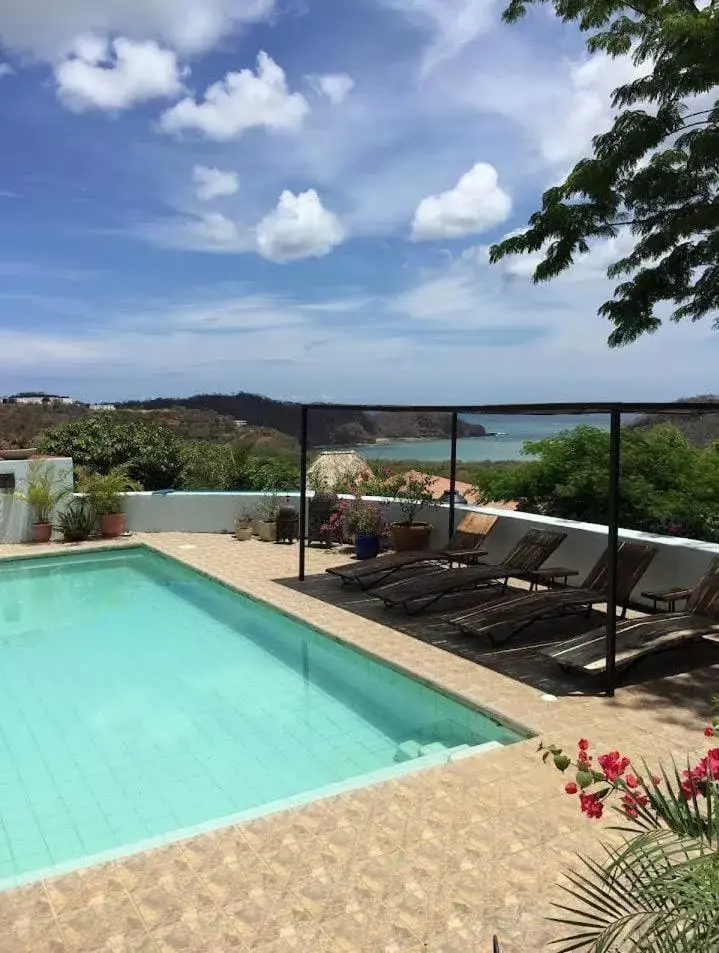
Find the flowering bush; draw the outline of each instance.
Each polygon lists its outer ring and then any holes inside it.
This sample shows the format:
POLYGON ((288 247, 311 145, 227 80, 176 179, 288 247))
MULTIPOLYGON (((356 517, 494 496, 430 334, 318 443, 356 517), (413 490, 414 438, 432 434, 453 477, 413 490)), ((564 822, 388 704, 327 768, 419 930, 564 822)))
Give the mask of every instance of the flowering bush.
MULTIPOLYGON (((576 754, 571 757, 558 746, 539 744, 544 762, 550 760, 563 775, 571 770, 572 778, 563 785, 567 796, 576 797, 580 811, 590 819, 601 819, 608 804, 614 807, 623 820, 624 843, 618 848, 607 847, 605 863, 584 859, 585 872, 573 874, 571 885, 564 888, 574 901, 560 906, 563 915, 554 919, 572 927, 572 933, 563 938, 563 951, 588 950, 597 953, 685 953, 719 948, 719 747, 710 747, 694 765, 652 773, 644 761, 638 770, 627 756, 615 749, 593 756, 588 739, 579 739, 576 754)), ((703 729, 706 738, 719 737, 719 716, 703 729)))
POLYGON ((328 542, 341 542, 362 535, 383 536, 387 530, 387 525, 384 515, 384 508, 382 504, 363 500, 358 492, 351 500, 341 500, 337 510, 331 514, 327 522, 319 529, 324 540, 328 542))

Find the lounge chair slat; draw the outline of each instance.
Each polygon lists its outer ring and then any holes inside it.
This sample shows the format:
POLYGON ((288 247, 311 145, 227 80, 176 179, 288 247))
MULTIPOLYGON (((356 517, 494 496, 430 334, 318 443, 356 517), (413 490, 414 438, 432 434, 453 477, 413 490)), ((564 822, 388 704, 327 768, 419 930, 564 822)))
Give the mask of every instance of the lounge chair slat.
MULTIPOLYGON (((608 559, 606 549, 579 587, 568 587, 516 595, 511 598, 473 609, 453 617, 448 620, 466 634, 486 636, 493 640, 506 639, 522 628, 536 621, 559 613, 563 610, 587 608, 606 600, 607 572, 608 559)), ((617 570, 617 601, 619 605, 626 605, 632 590, 648 567, 656 553, 655 549, 640 543, 622 541, 618 547, 617 570)))
MULTIPOLYGON (((620 622, 617 627, 616 658, 616 670, 625 669, 638 660, 650 654, 719 633, 719 559, 715 559, 692 592, 684 611, 664 613, 620 622)), ((603 626, 544 650, 540 653, 551 658, 565 668, 577 670, 591 676, 603 675, 606 670, 606 630, 603 626)))
POLYGON ((512 577, 521 577, 522 573, 537 569, 558 547, 567 535, 553 531, 529 530, 507 554, 503 562, 492 565, 481 565, 458 569, 441 570, 437 572, 386 584, 373 590, 372 594, 381 599, 389 606, 400 605, 410 612, 410 603, 421 602, 420 609, 427 607, 446 595, 475 588, 481 584, 501 580, 505 582, 512 577))

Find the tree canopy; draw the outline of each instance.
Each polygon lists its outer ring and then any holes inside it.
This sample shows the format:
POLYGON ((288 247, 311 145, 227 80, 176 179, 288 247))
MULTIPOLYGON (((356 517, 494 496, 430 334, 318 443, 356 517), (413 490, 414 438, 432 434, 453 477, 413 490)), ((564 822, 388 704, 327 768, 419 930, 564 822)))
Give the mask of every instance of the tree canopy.
MULTIPOLYGON (((661 326, 664 308, 675 322, 686 318, 694 321, 719 312, 719 98, 719 1, 667 0, 551 0, 557 17, 589 34, 586 45, 590 53, 603 52, 613 58, 631 55, 637 68, 637 78, 615 90, 612 101, 618 113, 610 130, 593 138, 593 154, 577 163, 563 183, 547 190, 524 232, 507 238, 490 249, 492 263, 512 254, 540 254, 542 258, 534 273, 535 282, 549 281, 573 265, 578 255, 589 253, 593 240, 615 238, 627 228, 634 240, 631 252, 608 267, 608 277, 622 279, 599 312, 615 326, 608 339, 611 346, 622 346, 661 326)), ((530 5, 548 0, 510 0, 503 17, 509 24, 521 19, 530 5)))
MULTIPOLYGON (((626 528, 717 541, 719 536, 719 442, 702 449, 694 446, 672 425, 662 424, 653 428, 624 428, 621 447, 620 525, 626 528)), ((525 451, 535 458, 521 466, 496 467, 481 474, 478 492, 481 500, 516 500, 521 509, 561 518, 603 524, 607 522, 609 483, 609 433, 598 428, 581 426, 555 436, 525 445, 525 451)))

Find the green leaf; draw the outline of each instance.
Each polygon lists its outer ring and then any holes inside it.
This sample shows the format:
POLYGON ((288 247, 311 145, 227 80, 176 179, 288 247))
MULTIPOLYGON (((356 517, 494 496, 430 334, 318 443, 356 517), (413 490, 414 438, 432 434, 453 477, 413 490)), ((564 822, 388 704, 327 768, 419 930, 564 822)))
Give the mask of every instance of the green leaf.
POLYGON ((576 781, 580 788, 585 789, 591 786, 594 782, 594 778, 591 772, 581 770, 576 773, 576 781))
POLYGON ((554 756, 554 764, 560 771, 564 772, 571 763, 570 758, 563 754, 559 754, 554 756))

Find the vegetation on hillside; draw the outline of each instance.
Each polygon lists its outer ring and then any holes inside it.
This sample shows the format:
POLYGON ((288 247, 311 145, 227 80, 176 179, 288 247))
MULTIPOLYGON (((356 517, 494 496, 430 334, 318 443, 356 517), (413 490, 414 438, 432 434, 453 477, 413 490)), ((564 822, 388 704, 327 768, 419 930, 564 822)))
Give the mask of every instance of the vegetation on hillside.
MULTIPOLYGON (((625 428, 622 438, 620 510, 620 525, 626 528, 714 541, 719 541, 719 443, 712 443, 704 449, 693 446, 682 433, 668 423, 651 428, 625 428)), ((536 458, 519 466, 501 466, 483 471, 476 490, 482 500, 517 500, 520 509, 571 520, 606 524, 609 482, 609 433, 597 428, 583 426, 524 446, 536 458)))
POLYGON ((717 411, 708 413, 659 414, 641 417, 630 426, 639 427, 653 427, 660 423, 670 423, 680 431, 693 444, 700 447, 705 447, 715 441, 719 441, 719 397, 712 395, 704 395, 696 397, 682 399, 686 401, 708 402, 717 403, 717 411))
MULTIPOLYGON (((588 253, 594 240, 617 239, 628 252, 608 267, 608 277, 622 280, 599 312, 615 326, 608 343, 621 347, 662 326, 662 307, 670 304, 672 321, 716 316, 719 306, 719 18, 716 0, 642 0, 641 4, 616 0, 551 0, 556 16, 588 33, 587 51, 615 58, 630 55, 637 69, 632 80, 614 91, 612 102, 618 113, 610 130, 594 138, 592 155, 578 162, 563 182, 544 192, 541 209, 531 215, 528 228, 491 248, 492 262, 514 253, 540 255, 534 275, 535 281, 548 281, 571 267, 578 256, 588 253)), ((510 0, 503 17, 509 23, 519 20, 537 0, 510 0)))

